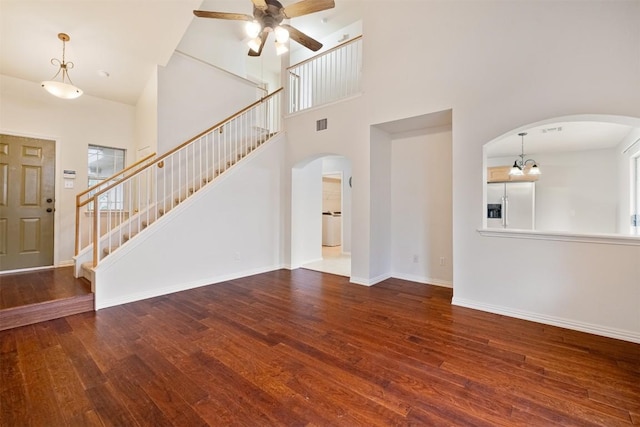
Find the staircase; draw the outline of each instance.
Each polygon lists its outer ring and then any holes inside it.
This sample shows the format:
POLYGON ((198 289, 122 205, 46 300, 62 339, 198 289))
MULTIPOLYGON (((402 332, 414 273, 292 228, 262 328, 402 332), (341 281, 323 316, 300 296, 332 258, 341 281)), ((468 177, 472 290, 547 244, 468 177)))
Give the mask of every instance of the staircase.
POLYGON ((91 282, 92 291, 96 291, 95 270, 102 260, 147 230, 199 191, 212 184, 215 180, 251 154, 281 130, 281 106, 282 88, 240 111, 163 155, 149 159, 122 176, 100 185, 96 191, 89 193, 83 201, 79 196, 77 203, 75 277, 84 277, 91 282), (115 201, 126 208, 118 211, 108 209, 115 201), (89 221, 82 221, 86 215, 81 211, 86 205, 89 221))

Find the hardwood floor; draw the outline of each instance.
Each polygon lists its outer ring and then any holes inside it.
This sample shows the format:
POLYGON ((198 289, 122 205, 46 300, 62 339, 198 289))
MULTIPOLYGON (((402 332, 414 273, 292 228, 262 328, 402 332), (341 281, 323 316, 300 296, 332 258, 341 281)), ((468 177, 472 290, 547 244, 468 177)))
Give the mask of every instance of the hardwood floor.
POLYGON ((94 310, 94 297, 91 291, 89 282, 84 279, 78 279, 73 277, 73 267, 63 267, 20 273, 0 275, 0 330, 7 329, 62 317, 70 315, 94 310))
POLYGON ((450 305, 451 290, 392 279, 370 288, 349 284, 347 278, 301 269, 292 271, 281 270, 129 304, 0 332, 0 419, 3 426, 44 425, 167 425, 186 426, 209 425, 342 425, 346 426, 445 425, 610 426, 640 424, 640 345, 476 311, 450 305))

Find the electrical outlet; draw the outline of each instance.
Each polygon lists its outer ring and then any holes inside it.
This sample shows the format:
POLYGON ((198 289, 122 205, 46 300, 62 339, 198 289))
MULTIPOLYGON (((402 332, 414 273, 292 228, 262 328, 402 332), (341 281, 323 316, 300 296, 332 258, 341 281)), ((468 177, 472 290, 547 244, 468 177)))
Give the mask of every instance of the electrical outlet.
POLYGON ((446 265, 446 261, 445 257, 440 257, 440 258, 439 262, 440 266, 444 266, 446 265))

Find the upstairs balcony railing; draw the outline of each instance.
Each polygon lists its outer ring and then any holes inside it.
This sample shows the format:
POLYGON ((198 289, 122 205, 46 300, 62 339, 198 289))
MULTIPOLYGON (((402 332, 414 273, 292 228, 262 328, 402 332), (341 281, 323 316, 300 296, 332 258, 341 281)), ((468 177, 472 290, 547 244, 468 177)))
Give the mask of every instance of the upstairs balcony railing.
POLYGON ((361 92, 362 60, 362 36, 359 36, 322 53, 314 57, 287 68, 288 74, 288 113, 290 114, 323 105, 356 95, 361 92))
POLYGON ((283 89, 281 88, 159 157, 145 159, 145 164, 133 169, 82 194, 77 200, 76 255, 92 246, 94 267, 105 256, 192 195, 250 153, 275 134, 281 131, 282 121, 281 101, 283 89), (89 205, 93 206, 83 214, 82 208, 89 205), (121 205, 124 209, 114 210, 113 205, 121 205), (119 204, 114 204, 115 199, 122 200, 119 204))

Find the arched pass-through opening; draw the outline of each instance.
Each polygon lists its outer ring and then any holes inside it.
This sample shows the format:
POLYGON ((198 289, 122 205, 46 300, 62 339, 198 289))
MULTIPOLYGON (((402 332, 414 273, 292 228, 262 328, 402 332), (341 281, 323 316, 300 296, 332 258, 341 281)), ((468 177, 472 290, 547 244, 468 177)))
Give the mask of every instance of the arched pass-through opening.
POLYGON ((300 162, 292 168, 291 259, 292 268, 306 268, 351 277, 351 220, 352 216, 351 201, 351 162, 343 156, 327 154, 321 154, 300 162))
POLYGON ((600 115, 579 115, 553 118, 524 126, 509 132, 484 145, 484 186, 483 229, 509 233, 522 231, 531 235, 545 234, 629 236, 637 233, 639 172, 637 159, 640 155, 640 118, 600 115), (528 226, 509 230, 511 225, 520 223, 509 212, 520 213, 511 198, 503 204, 504 197, 493 197, 494 187, 502 185, 522 185, 518 181, 528 181, 532 178, 534 190, 527 212, 531 219, 527 221, 528 226), (523 176, 510 175, 509 171, 514 163, 523 160, 538 167, 541 175, 527 178, 527 167, 523 176))

